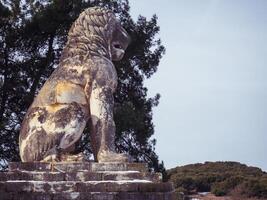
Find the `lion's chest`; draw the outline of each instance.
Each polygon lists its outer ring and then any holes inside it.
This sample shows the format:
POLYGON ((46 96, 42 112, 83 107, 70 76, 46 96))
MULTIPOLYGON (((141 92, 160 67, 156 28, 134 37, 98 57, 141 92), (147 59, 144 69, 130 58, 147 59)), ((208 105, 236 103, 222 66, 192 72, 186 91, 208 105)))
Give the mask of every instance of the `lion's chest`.
POLYGON ((112 62, 111 61, 102 59, 103 60, 96 60, 95 63, 95 68, 92 70, 94 70, 92 80, 96 82, 99 87, 108 87, 112 89, 113 90, 115 90, 117 86, 117 83, 118 79, 116 70, 112 62))

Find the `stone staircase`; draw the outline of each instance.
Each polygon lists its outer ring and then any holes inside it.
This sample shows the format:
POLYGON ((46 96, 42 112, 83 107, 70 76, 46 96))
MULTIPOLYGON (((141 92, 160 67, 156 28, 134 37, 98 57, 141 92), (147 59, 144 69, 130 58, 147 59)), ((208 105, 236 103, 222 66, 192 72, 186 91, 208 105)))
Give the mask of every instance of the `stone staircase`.
POLYGON ((146 164, 140 163, 100 163, 90 162, 56 163, 42 163, 38 162, 26 163, 14 163, 9 163, 9 172, 0 172, 0 200, 63 200, 67 199, 84 200, 175 200, 174 189, 171 183, 161 183, 161 174, 148 172, 146 164))

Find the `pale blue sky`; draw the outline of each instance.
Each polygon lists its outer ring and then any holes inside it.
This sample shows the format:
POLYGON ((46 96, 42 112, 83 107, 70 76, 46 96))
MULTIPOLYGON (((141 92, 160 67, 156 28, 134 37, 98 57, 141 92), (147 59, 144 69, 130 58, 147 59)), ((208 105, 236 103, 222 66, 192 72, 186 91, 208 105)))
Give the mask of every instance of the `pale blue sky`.
POLYGON ((192 163, 208 161, 238 161, 250 165, 260 167, 267 172, 267 54, 267 1, 262 0, 141 0, 130 0, 131 14, 135 20, 139 13, 149 18, 155 13, 159 17, 158 21, 161 28, 160 36, 167 51, 161 62, 157 72, 145 82, 149 89, 149 95, 161 94, 160 104, 154 111, 155 137, 157 141, 156 150, 161 160, 165 162, 166 168, 192 163))

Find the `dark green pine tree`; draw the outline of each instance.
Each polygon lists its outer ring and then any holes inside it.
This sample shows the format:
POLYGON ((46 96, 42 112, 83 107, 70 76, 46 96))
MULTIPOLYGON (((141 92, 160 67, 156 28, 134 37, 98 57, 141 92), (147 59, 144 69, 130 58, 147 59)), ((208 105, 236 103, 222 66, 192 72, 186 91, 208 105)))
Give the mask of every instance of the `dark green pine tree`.
MULTIPOLYGON (((85 0, 18 0, 8 1, 2 0, 0 3, 0 85, 1 89, 0 94, 0 164, 2 169, 5 169, 8 161, 19 161, 18 144, 18 139, 20 126, 26 111, 40 88, 58 64, 61 52, 67 39, 67 34, 70 27, 73 22, 85 8, 96 6, 106 7, 114 11, 131 37, 132 41, 122 61, 115 63, 118 74, 119 82, 115 98, 116 147, 118 151, 128 153, 138 162, 147 162, 152 170, 165 172, 163 163, 159 163, 158 157, 155 152, 155 148, 156 140, 151 138, 154 132, 154 127, 152 121, 152 108, 158 104, 159 94, 152 98, 147 98, 147 89, 144 85, 144 80, 155 73, 160 60, 165 50, 157 36, 159 29, 156 15, 149 20, 140 15, 136 23, 131 17, 129 13, 129 4, 128 0, 97 0, 93 1, 85 0)), ((86 129, 76 149, 78 151, 83 150, 89 157, 91 153, 89 138, 90 132, 86 129)))

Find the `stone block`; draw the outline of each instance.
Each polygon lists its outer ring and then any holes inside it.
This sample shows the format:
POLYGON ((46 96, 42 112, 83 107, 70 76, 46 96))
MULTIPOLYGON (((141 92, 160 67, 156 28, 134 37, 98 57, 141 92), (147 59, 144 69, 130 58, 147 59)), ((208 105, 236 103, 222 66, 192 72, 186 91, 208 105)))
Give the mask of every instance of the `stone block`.
POLYGON ((64 181, 65 179, 65 175, 64 173, 56 172, 47 172, 25 171, 21 171, 15 170, 17 171, 6 172, 0 173, 0 181, 15 180, 25 180, 44 181, 64 181))
POLYGON ((110 182, 107 182, 106 187, 106 191, 109 192, 113 191, 116 192, 134 192, 138 191, 138 183, 132 182, 122 182, 124 183, 118 182, 119 183, 113 182, 114 183, 110 182))
POLYGON ((116 195, 116 193, 110 193, 104 192, 98 193, 100 192, 96 192, 91 194, 91 199, 94 200, 117 200, 116 195))
POLYGON ((42 163, 35 162, 31 163, 11 163, 9 166, 9 172, 4 172, 0 173, 0 193, 3 194, 0 199, 16 200, 20 199, 35 200, 66 200, 70 199, 81 200, 174 200, 175 198, 173 185, 170 183, 161 183, 161 174, 148 172, 147 165, 142 163, 103 163, 87 162, 65 163, 42 163))
POLYGON ((19 170, 23 171, 21 170, 30 171, 51 171, 51 163, 35 162, 10 162, 9 165, 9 171, 19 170))
POLYGON ((76 192, 65 193, 61 192, 63 193, 53 193, 53 200, 81 200, 86 198, 86 196, 88 200, 91 200, 90 195, 87 194, 87 196, 80 194, 82 193, 76 192), (85 198, 82 198, 83 197, 85 198))
POLYGON ((55 163, 39 162, 11 162, 9 165, 9 171, 13 171, 17 170, 22 171, 44 171, 67 172, 86 171, 90 172, 105 171, 132 171, 147 172, 147 165, 144 163, 107 163, 85 162, 59 162, 55 163))
POLYGON ((104 172, 102 175, 102 180, 118 180, 116 181, 125 180, 131 180, 140 179, 144 179, 147 177, 143 175, 145 174, 143 173, 142 175, 140 172, 136 171, 127 171, 117 172, 113 171, 115 172, 104 172))
POLYGON ((171 182, 170 184, 169 182, 167 183, 153 183, 139 184, 139 186, 138 191, 141 192, 168 192, 173 190, 173 186, 171 182))
POLYGON ((104 178, 102 178, 103 173, 89 172, 70 172, 65 174, 65 180, 68 181, 100 181, 104 178))

